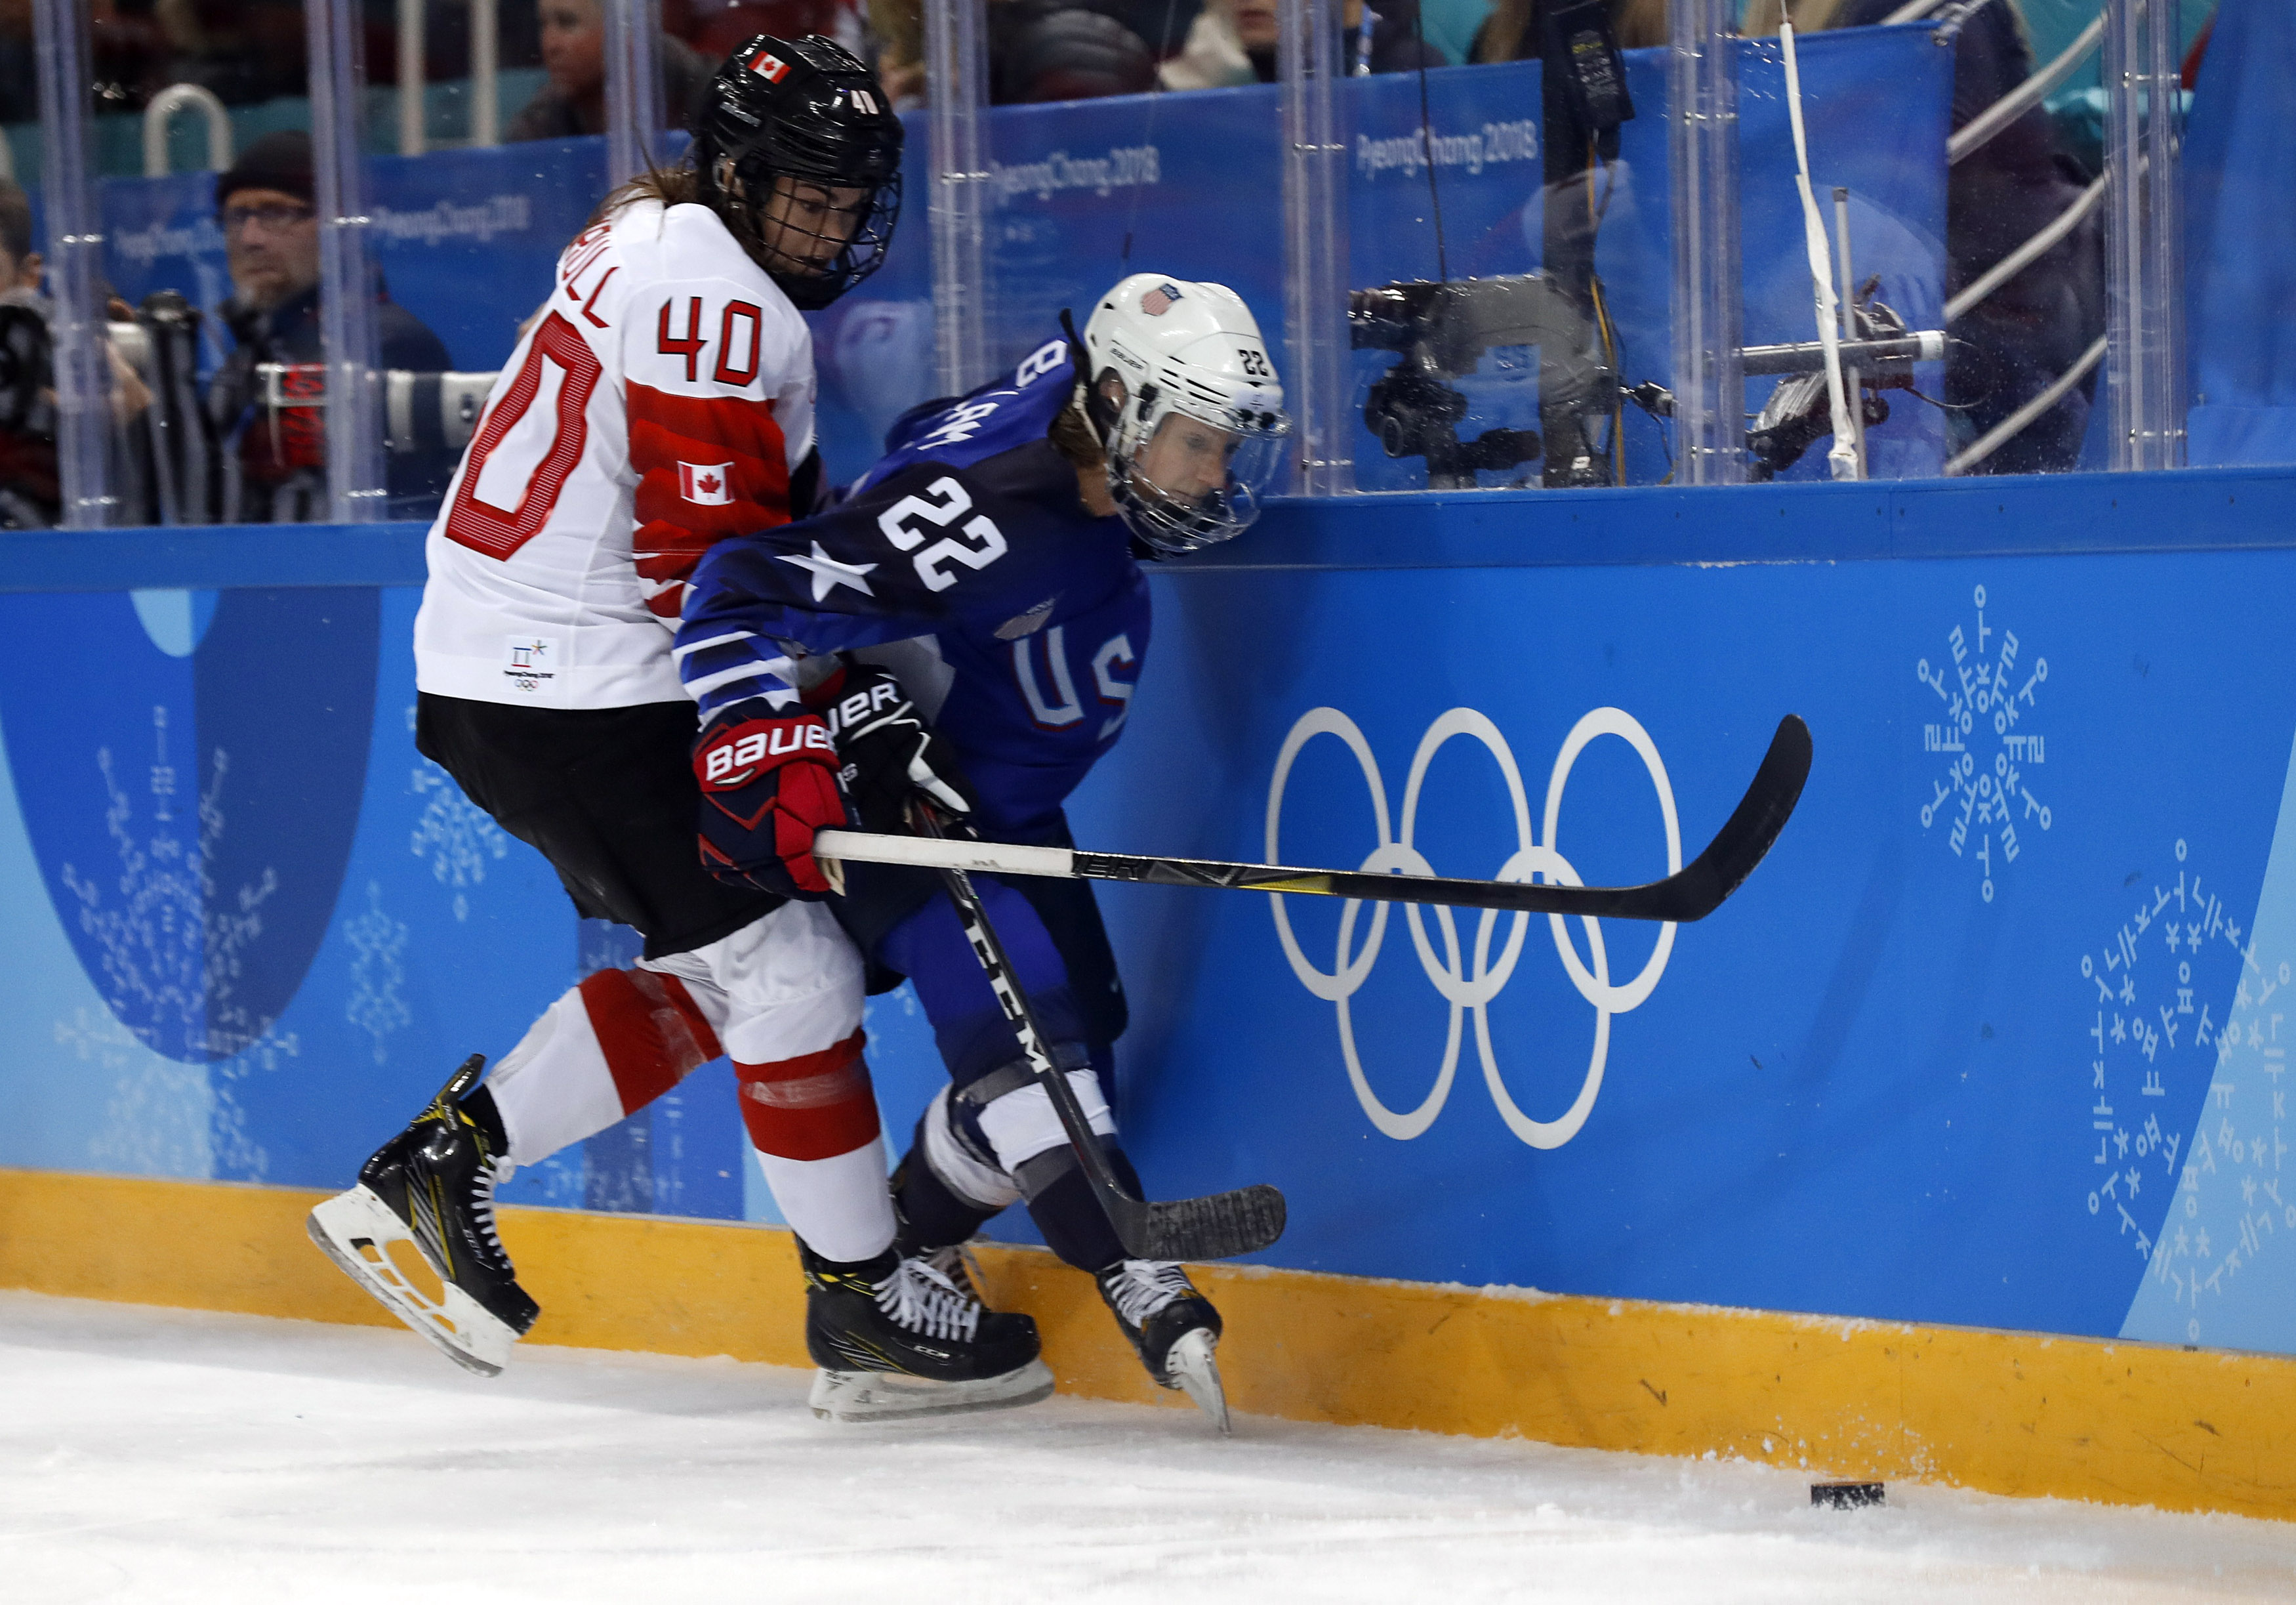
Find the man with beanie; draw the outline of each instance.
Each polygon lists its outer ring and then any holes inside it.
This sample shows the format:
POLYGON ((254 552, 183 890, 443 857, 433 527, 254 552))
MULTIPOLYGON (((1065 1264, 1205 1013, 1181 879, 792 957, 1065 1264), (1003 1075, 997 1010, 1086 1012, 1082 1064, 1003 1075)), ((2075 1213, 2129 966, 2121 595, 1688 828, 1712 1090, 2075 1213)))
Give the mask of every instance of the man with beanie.
MULTIPOLYGON (((209 391, 209 409, 226 443, 223 518, 227 522, 313 522, 326 516, 324 413, 318 407, 285 405, 258 373, 259 364, 317 366, 324 361, 319 303, 319 240, 311 139, 303 131, 281 131, 258 138, 217 182, 216 201, 234 292, 220 311, 237 347, 217 373, 209 391)), ((388 299, 378 273, 374 281, 379 360, 383 368, 439 373, 451 366, 442 341, 414 316, 388 299)), ((394 512, 409 515, 436 502, 455 466, 451 452, 390 454, 387 490, 394 512)), ((303 376, 283 374, 282 386, 290 396, 303 376)))

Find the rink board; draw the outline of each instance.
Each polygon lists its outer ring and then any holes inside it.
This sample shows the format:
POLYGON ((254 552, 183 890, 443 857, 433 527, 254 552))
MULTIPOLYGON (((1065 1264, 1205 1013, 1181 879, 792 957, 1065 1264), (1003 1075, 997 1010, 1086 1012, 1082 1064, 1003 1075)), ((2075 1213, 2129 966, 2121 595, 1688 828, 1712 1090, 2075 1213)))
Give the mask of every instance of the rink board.
MULTIPOLYGON (((2296 691, 2280 640, 2296 580, 2296 479, 2217 471, 2136 479, 1392 498, 1281 505, 1246 542, 1156 575, 1157 627, 1134 701, 1075 713, 1129 722, 1070 811, 1085 845, 1352 867, 1367 860, 1490 876, 1508 864, 1602 884, 1664 872, 1669 799, 1686 858, 1728 813, 1782 713, 1808 720, 1817 753, 1808 793, 1771 859, 1711 920, 1671 933, 1523 922, 1390 913, 1255 894, 1115 886, 1104 897, 1133 998, 1119 1110, 1151 1185, 1167 1197, 1263 1180, 1286 1191, 1292 1225, 1265 1262, 1289 1272, 1908 1323, 2296 1354, 2296 1191, 2286 1191, 2282 991, 2296 961, 2296 691)), ((0 1164, 29 1170, 332 1188, 473 1049, 498 1055, 577 974, 627 951, 611 930, 579 928, 548 872, 412 751, 412 652, 420 535, 405 528, 18 537, 0 556, 1 1008, 17 1025, 0 1064, 0 1164)), ((518 1177, 514 1203, 769 1223, 718 1066, 627 1125, 518 1177)), ((905 1132, 939 1074, 914 1004, 902 992, 872 1001, 872 1053, 890 1130, 905 1132)), ((1027 642, 1088 664, 1098 642, 1027 642)))
MULTIPOLYGON (((1746 1459, 1831 1478, 1945 1483, 1996 1493, 2296 1519, 2296 1467, 2287 1422, 2296 1419, 2296 1361, 2169 1346, 1340 1277, 1260 1267, 1210 1266, 1197 1272, 1228 1326, 1219 1355, 1232 1406, 1250 1415, 1492 1436, 1645 1453, 1746 1459)), ((323 1194, 290 1189, 0 1171, 0 1283, 70 1296, 387 1326, 391 1320, 307 1245, 301 1216, 323 1194)), ((570 1210, 505 1210, 503 1237, 545 1313, 528 1341, 804 1365, 802 1297, 791 1238, 783 1230, 570 1210)), ((1151 1386, 1086 1278, 1039 1250, 988 1246, 980 1253, 990 1301, 1035 1315, 1062 1393, 1187 1409, 1178 1396, 1151 1386)))

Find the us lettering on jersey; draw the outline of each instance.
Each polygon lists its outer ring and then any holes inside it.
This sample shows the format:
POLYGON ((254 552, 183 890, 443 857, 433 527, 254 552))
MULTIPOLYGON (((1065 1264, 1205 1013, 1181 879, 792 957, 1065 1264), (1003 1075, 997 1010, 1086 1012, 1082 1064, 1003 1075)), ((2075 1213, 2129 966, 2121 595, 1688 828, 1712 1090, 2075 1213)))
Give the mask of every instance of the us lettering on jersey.
POLYGON ((697 465, 680 461, 678 465, 681 498, 685 501, 705 506, 720 506, 731 503, 730 478, 733 466, 731 463, 697 465))

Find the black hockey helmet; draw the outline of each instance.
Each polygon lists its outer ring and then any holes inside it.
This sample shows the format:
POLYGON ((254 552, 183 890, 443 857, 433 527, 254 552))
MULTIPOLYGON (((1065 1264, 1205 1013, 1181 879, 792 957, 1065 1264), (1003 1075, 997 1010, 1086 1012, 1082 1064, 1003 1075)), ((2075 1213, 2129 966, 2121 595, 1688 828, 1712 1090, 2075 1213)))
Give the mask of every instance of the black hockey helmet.
POLYGON ((694 122, 693 155, 701 202, 712 208, 799 309, 826 307, 882 265, 898 213, 904 130, 871 70, 842 46, 817 34, 791 42, 758 34, 734 51, 715 75, 694 122), (830 216, 767 215, 779 177, 830 189, 863 191, 863 200, 830 216))

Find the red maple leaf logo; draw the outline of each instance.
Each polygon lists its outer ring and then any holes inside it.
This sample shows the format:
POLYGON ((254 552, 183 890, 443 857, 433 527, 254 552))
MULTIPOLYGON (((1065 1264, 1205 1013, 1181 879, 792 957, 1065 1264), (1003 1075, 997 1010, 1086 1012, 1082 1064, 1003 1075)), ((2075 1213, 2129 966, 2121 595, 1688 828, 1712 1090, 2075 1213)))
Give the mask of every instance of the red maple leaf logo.
POLYGON ((697 490, 703 495, 714 495, 718 490, 721 482, 716 475, 712 474, 699 478, 696 482, 697 490))

